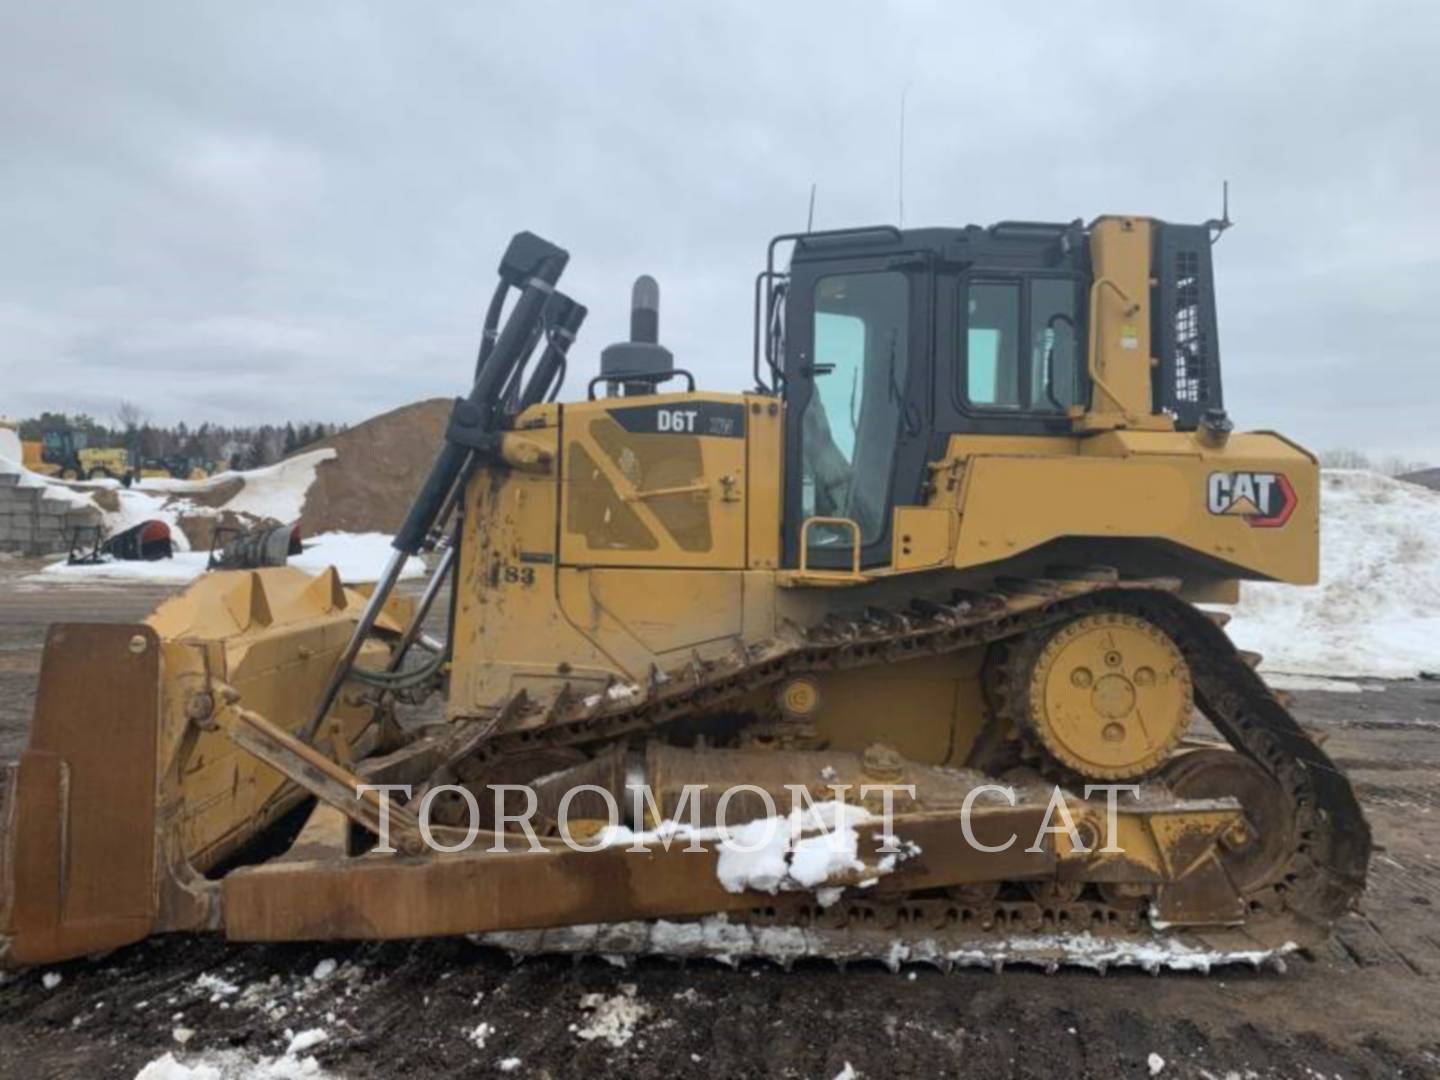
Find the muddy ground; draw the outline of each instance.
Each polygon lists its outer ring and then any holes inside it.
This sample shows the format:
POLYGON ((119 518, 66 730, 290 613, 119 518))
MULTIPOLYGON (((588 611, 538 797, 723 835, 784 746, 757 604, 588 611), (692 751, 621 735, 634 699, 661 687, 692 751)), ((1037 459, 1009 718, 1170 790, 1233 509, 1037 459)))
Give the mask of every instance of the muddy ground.
MULTIPOLYGON (((341 1076, 769 1076, 833 1078, 849 1065, 858 1076, 1148 1077, 1157 1063, 1161 1077, 1440 1077, 1440 864, 1440 683, 1382 683, 1357 693, 1299 692, 1294 707, 1304 723, 1329 735, 1328 750, 1351 773, 1380 843, 1363 914, 1348 919, 1332 945, 1313 957, 1293 959, 1286 975, 1229 970, 1210 975, 983 973, 866 969, 675 966, 657 960, 623 970, 600 961, 528 960, 517 967, 504 955, 460 940, 368 945, 232 946, 215 939, 158 939, 99 958, 12 976, 0 986, 0 1077, 130 1076, 164 1054, 214 1066, 217 1075, 307 1076, 308 1064, 341 1076)), ((0 561, 0 758, 14 756, 22 746, 38 672, 45 624, 52 619, 133 620, 167 591, 134 586, 36 588, 20 579, 33 566, 0 561)))

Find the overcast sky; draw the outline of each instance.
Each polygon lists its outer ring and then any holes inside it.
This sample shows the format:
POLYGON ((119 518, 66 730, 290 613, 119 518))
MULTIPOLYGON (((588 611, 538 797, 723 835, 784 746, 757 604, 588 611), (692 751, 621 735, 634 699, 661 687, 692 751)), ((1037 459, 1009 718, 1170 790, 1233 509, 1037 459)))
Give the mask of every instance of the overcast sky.
POLYGON ((1349 446, 1440 462, 1440 117, 1440 4, 1207 5, 875 3, 59 3, 4 4, 0 25, 0 414, 85 410, 106 419, 128 398, 158 421, 357 420, 410 399, 462 392, 497 259, 511 233, 529 227, 572 251, 565 288, 591 308, 575 366, 588 377, 604 344, 624 336, 629 281, 647 271, 662 283, 662 338, 708 387, 739 389, 748 382, 752 283, 771 234, 803 227, 810 184, 818 183, 817 228, 896 220, 898 103, 908 83, 905 223, 911 226, 1086 218, 1111 211, 1197 221, 1218 214, 1222 178, 1231 180, 1234 228, 1216 249, 1227 404, 1240 427, 1278 427, 1315 447, 1349 446))

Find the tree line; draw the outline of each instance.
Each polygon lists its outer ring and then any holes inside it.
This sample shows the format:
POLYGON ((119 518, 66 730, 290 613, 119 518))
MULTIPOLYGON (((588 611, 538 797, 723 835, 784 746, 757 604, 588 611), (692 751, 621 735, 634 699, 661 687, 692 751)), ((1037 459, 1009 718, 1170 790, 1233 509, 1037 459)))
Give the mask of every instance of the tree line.
POLYGON ((1365 452, 1347 448, 1337 448, 1320 452, 1318 456, 1322 467, 1328 468, 1362 470, 1378 472, 1388 476, 1399 476, 1424 471, 1432 467, 1429 462, 1395 456, 1373 457, 1365 452))
POLYGON ((153 423, 133 405, 123 402, 115 418, 106 423, 87 414, 45 413, 18 421, 19 435, 24 440, 41 440, 45 431, 68 430, 84 434, 88 447, 122 448, 147 460, 186 458, 212 471, 251 469, 269 465, 345 429, 346 425, 317 421, 231 426, 203 422, 193 428, 183 421, 171 426, 153 423))

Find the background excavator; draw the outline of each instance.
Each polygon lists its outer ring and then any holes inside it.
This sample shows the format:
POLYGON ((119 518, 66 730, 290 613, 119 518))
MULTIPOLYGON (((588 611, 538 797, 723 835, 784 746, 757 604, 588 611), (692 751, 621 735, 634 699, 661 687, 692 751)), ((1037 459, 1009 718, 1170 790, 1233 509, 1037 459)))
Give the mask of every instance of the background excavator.
POLYGON ((568 254, 531 233, 517 234, 503 257, 475 371, 378 584, 368 595, 288 567, 211 573, 136 626, 55 625, 47 642, 29 748, 5 778, 0 842, 0 953, 14 965, 81 955, 168 930, 219 931, 236 940, 393 938, 472 933, 517 950, 920 962, 1197 968, 1274 959, 1320 941, 1363 891, 1371 839, 1350 785, 1199 604, 1235 602, 1240 580, 1312 583, 1317 576, 1318 468, 1313 455, 1276 433, 1235 433, 1223 409, 1212 269, 1217 221, 1194 226, 1110 215, 1088 225, 1017 222, 953 229, 862 228, 776 237, 755 283, 753 392, 703 392, 658 341, 658 288, 646 277, 635 284, 630 341, 608 348, 583 400, 556 401, 585 309, 556 289, 568 254), (766 877, 745 872, 707 827, 723 814, 715 794, 744 784, 751 799, 849 787, 853 828, 840 859, 798 859, 817 826, 814 814, 766 877), (395 593, 405 558, 429 550, 436 568, 421 595, 395 593), (695 784, 693 851, 666 843, 695 784), (444 722, 407 724, 403 707, 442 694, 444 722), (423 626, 449 585, 448 634, 432 639, 423 626), (626 842, 606 842, 606 795, 623 809, 626 842), (600 843, 579 851, 559 834, 566 824, 600 843), (654 797, 635 814, 628 794, 643 785, 654 797), (517 837, 520 801, 536 836, 517 837), (1072 827, 1052 829, 1056 799, 1072 827))

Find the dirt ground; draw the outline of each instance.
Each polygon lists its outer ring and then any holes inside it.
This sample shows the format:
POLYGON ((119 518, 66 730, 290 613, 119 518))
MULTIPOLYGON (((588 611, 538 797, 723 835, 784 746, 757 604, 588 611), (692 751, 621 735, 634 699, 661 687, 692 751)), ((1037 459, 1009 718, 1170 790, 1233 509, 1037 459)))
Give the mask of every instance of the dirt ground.
MULTIPOLYGON (((213 939, 158 939, 99 958, 13 975, 0 985, 0 1077, 130 1076, 166 1052, 216 1066, 211 1076, 305 1076, 309 1056, 331 1075, 364 1077, 485 1075, 666 1077, 675 1075, 816 1077, 921 1075, 996 1077, 1423 1077, 1440 1076, 1440 864, 1440 683, 1383 683, 1356 693, 1300 692, 1294 705, 1303 722, 1329 736, 1328 750, 1353 777, 1379 842, 1363 914, 1351 917, 1323 953, 1293 960, 1286 975, 1232 969, 1209 975, 983 973, 800 966, 788 973, 766 966, 674 965, 657 960, 622 969, 601 961, 527 960, 522 964, 462 939, 397 944, 240 946, 213 939), (291 1037, 316 1028, 326 1038, 285 1058, 291 1037)), ((134 620, 167 591, 140 586, 38 587, 20 580, 25 564, 0 561, 0 759, 21 750, 37 677, 45 624, 52 620, 134 620)))

